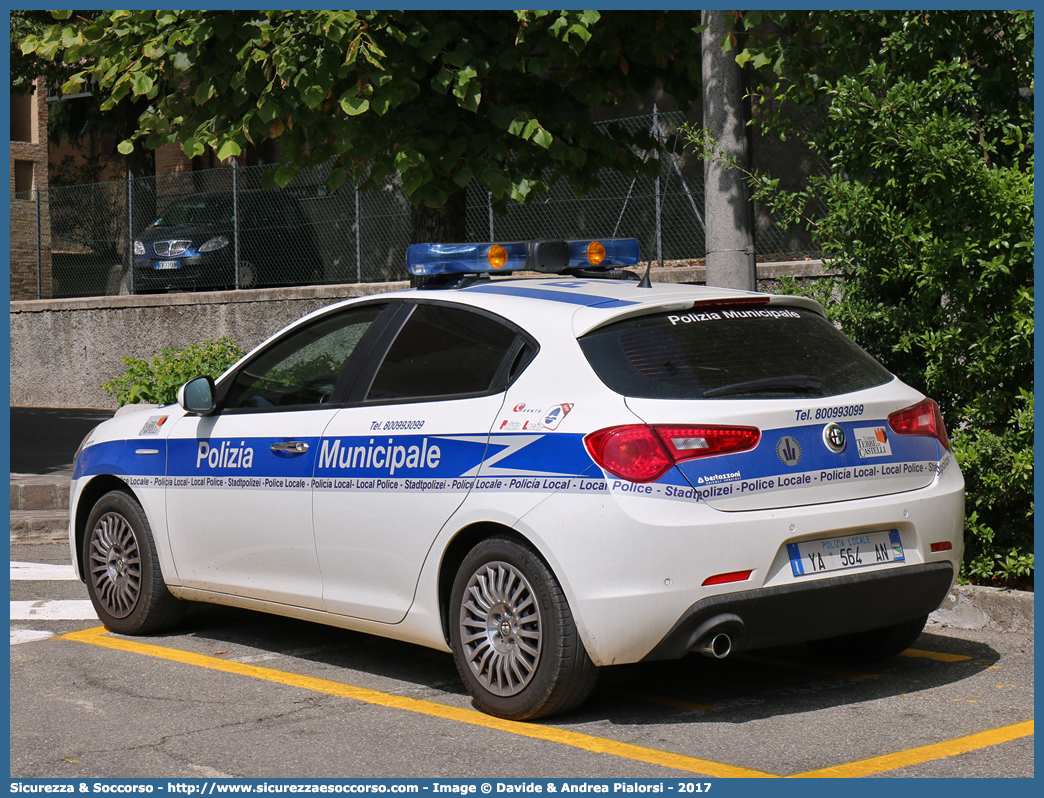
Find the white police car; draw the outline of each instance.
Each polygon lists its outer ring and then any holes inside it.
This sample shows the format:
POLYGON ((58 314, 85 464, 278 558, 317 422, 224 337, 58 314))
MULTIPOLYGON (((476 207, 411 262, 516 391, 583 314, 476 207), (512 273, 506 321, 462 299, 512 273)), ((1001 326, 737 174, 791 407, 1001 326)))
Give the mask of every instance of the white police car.
POLYGON ((432 276, 423 288, 349 300, 310 314, 269 339, 216 381, 200 377, 183 387, 178 405, 113 418, 92 431, 78 452, 71 494, 70 549, 101 619, 114 632, 139 635, 172 626, 188 599, 282 614, 452 651, 464 682, 480 707, 495 715, 523 719, 567 711, 591 693, 599 666, 743 650, 807 640, 823 653, 852 658, 888 657, 909 645, 952 586, 962 556, 963 486, 936 403, 902 383, 826 321, 821 307, 809 299, 625 279, 622 267, 638 262, 637 242, 616 240, 419 246, 410 250, 411 271, 432 276), (488 274, 525 268, 562 275, 539 279, 490 280, 488 274))

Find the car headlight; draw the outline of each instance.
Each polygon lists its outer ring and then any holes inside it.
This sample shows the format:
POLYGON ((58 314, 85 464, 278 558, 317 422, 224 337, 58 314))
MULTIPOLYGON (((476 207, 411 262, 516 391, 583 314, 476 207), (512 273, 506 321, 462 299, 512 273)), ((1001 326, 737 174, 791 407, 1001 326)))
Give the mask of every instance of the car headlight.
POLYGON ((141 241, 135 240, 133 244, 133 251, 135 255, 139 255, 144 256, 146 252, 144 245, 141 241))
POLYGON ((216 236, 208 241, 200 247, 197 252, 204 253, 215 251, 227 246, 230 242, 228 238, 224 236, 216 236))

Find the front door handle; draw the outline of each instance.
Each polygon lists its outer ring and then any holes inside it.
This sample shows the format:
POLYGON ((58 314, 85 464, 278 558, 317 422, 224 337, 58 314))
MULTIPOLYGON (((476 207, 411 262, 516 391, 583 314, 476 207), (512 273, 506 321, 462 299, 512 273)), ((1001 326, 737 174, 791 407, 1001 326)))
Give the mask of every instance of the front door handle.
POLYGON ((273 452, 302 453, 308 452, 309 444, 304 441, 292 441, 282 441, 274 443, 270 447, 273 452))

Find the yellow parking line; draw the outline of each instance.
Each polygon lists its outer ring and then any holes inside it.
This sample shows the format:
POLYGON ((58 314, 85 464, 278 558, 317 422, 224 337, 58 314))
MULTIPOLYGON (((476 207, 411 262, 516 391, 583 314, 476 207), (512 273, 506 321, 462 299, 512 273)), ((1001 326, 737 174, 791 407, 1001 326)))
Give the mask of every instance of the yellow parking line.
POLYGON ((908 649, 900 653, 900 656, 915 658, 924 658, 946 662, 951 662, 966 661, 972 659, 972 656, 963 655, 949 654, 937 652, 913 649, 908 649))
POLYGON ((948 757, 1032 735, 1034 731, 1034 721, 1030 720, 1025 722, 939 743, 838 766, 797 774, 788 778, 841 778, 862 777, 948 757))
POLYGON ((772 774, 601 738, 542 725, 503 720, 476 711, 376 691, 332 681, 290 673, 149 644, 107 636, 104 626, 91 629, 70 633, 55 639, 81 642, 255 678, 344 697, 371 704, 393 708, 456 721, 566 745, 596 753, 606 754, 682 771, 720 778, 774 778, 772 774))
MULTIPOLYGON (((503 720, 476 711, 375 691, 338 682, 295 674, 144 643, 108 636, 103 626, 71 633, 56 639, 71 640, 265 680, 369 703, 488 728, 678 770, 719 778, 773 778, 773 774, 596 737, 553 727, 503 720)), ((856 762, 793 775, 788 778, 833 778, 866 776, 948 757, 1032 735, 1034 731, 1034 721, 1025 722, 956 739, 856 762)))

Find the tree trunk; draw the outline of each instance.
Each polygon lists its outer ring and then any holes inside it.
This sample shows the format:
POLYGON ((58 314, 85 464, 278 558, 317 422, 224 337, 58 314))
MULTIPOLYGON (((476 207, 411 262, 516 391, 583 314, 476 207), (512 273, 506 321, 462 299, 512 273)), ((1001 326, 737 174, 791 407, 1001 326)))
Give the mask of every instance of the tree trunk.
MULTIPOLYGON (((466 240, 465 219, 467 194, 466 189, 460 189, 451 195, 442 208, 430 208, 422 202, 412 206, 411 213, 411 230, 410 243, 460 243, 466 240)), ((411 285, 416 286, 427 278, 418 278, 410 275, 411 285)))
POLYGON ((410 243, 459 243, 465 240, 466 189, 461 189, 452 194, 442 208, 430 208, 422 202, 412 207, 411 216, 412 229, 410 243))
MULTIPOLYGON (((710 157, 704 161, 706 240, 706 285, 752 291, 756 290, 748 256, 747 212, 749 191, 740 171, 723 158, 710 157)), ((701 19, 707 26, 702 34, 703 104, 703 124, 719 148, 736 163, 742 163, 744 138, 741 72, 732 54, 722 51, 719 42, 724 32, 730 30, 729 11, 703 10, 701 19)))

